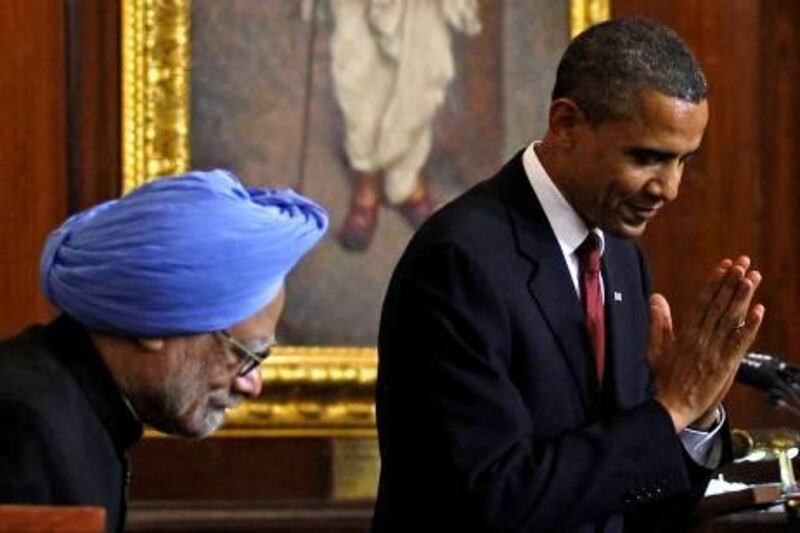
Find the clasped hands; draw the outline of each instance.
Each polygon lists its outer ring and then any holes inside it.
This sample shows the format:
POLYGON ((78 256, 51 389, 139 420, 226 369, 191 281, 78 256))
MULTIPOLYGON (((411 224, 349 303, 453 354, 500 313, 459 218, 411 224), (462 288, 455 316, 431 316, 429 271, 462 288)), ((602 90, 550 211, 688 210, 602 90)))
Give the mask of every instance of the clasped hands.
POLYGON ((653 294, 650 299, 650 314, 651 320, 648 353, 655 389, 655 399, 661 403, 671 416, 676 432, 680 432, 689 427, 702 430, 707 429, 714 423, 718 407, 732 385, 739 365, 755 339, 763 320, 765 309, 761 304, 752 304, 753 297, 761 281, 760 272, 750 269, 750 259, 744 255, 735 260, 724 259, 714 270, 680 331, 674 332, 669 305, 661 294, 653 294))

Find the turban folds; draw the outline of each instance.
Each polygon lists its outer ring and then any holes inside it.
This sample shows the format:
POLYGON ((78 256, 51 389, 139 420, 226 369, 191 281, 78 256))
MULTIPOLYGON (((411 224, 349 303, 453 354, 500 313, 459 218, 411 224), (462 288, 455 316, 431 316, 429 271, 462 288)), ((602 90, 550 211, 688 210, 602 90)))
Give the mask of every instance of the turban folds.
POLYGON ((124 197, 103 203, 71 217, 48 237, 41 260, 41 281, 44 292, 52 303, 91 329, 140 336, 161 336, 207 332, 223 329, 251 317, 274 299, 290 269, 320 240, 328 225, 327 213, 322 207, 289 189, 245 188, 231 172, 214 170, 159 179, 144 185, 124 197))

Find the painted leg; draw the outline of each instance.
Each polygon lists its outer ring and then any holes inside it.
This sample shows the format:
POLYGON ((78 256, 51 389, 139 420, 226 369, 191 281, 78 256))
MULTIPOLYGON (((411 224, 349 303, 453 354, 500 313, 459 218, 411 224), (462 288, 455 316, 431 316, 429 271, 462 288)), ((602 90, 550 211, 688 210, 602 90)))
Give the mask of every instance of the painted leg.
POLYGON ((378 173, 355 172, 349 209, 342 227, 338 236, 341 244, 344 248, 354 251, 362 251, 368 248, 376 230, 380 200, 380 178, 378 173))
POLYGON ((417 179, 415 187, 406 200, 397 206, 398 211, 406 220, 412 228, 416 229, 420 227, 425 220, 436 210, 436 206, 431 197, 424 177, 422 175, 417 179))

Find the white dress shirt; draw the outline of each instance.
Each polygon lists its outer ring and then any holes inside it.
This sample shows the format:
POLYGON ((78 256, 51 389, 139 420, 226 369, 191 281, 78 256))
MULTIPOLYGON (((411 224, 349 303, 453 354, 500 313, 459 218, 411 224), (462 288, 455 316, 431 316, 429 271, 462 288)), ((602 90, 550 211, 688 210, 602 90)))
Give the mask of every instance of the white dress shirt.
MULTIPOLYGON (((554 232, 570 274, 576 293, 580 300, 579 275, 579 264, 576 251, 591 231, 597 234, 601 242, 600 252, 602 257, 605 246, 605 236, 599 228, 589 228, 580 216, 569 203, 544 169, 534 149, 536 141, 527 147, 523 154, 523 165, 530 184, 541 205, 547 219, 554 232)), ((720 463, 722 446, 718 433, 725 419, 725 412, 721 407, 717 413, 717 424, 709 431, 700 431, 687 428, 678 435, 687 452, 695 462, 709 468, 716 468, 720 463)), ((600 291, 605 302, 604 290, 600 291)))

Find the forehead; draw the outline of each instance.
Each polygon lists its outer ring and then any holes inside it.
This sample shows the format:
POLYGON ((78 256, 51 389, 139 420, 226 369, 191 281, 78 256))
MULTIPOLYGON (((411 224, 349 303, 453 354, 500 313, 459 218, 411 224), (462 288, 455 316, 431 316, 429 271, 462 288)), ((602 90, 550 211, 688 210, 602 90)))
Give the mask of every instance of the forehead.
POLYGON ((274 334, 279 319, 283 310, 285 298, 285 292, 282 287, 272 302, 271 302, 252 316, 236 324, 228 329, 231 334, 240 339, 262 339, 274 334))
POLYGON ((636 110, 630 118, 600 124, 597 129, 608 141, 630 147, 648 148, 679 154, 694 152, 699 147, 708 121, 708 104, 705 99, 698 103, 694 103, 653 91, 641 94, 636 110))

